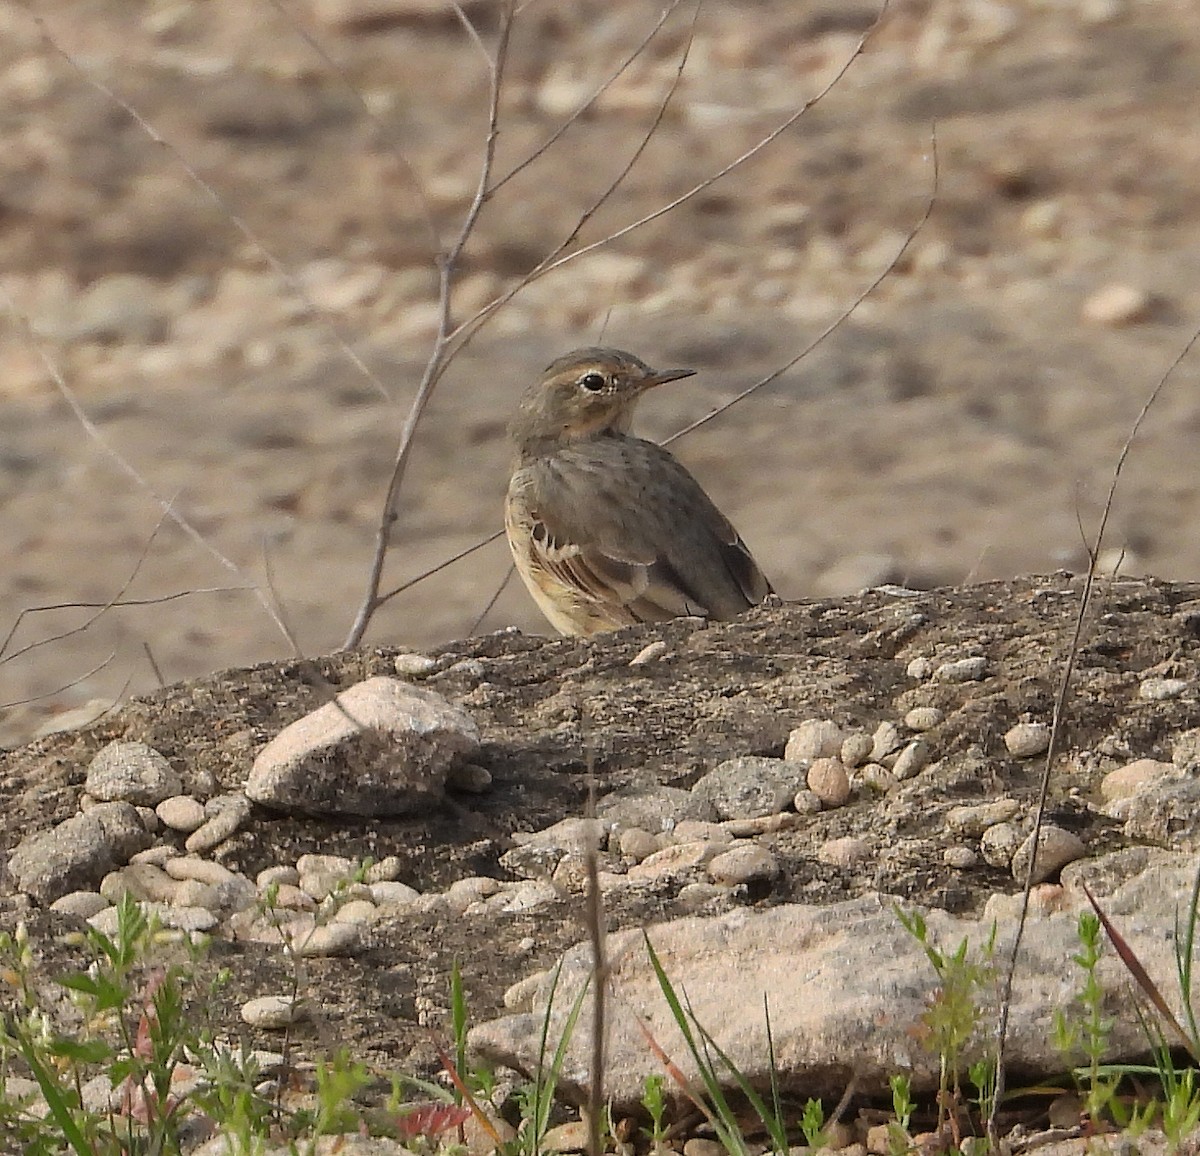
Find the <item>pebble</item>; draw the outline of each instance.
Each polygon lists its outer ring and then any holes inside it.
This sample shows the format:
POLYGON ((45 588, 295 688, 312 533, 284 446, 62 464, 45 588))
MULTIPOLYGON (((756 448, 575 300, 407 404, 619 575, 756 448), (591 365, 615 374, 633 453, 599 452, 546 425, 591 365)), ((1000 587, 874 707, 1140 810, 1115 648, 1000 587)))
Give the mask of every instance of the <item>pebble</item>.
POLYGON ((257 888, 264 891, 273 884, 299 886, 299 873, 294 866, 282 865, 277 865, 261 870, 255 878, 255 883, 257 888))
POLYGON ((729 892, 726 887, 707 881, 699 881, 686 884, 679 889, 676 902, 684 912, 698 912, 714 903, 728 904, 729 892))
POLYGON ((896 780, 903 781, 915 776, 926 766, 929 756, 929 748, 927 742, 920 738, 907 744, 890 769, 896 780))
POLYGON ((263 893, 269 892, 274 887, 273 903, 275 907, 291 910, 312 911, 317 908, 317 901, 310 895, 294 884, 280 883, 276 884, 268 884, 263 893))
POLYGON ((1002 798, 987 803, 954 807, 947 812, 945 822, 947 829, 952 833, 969 837, 979 837, 990 828, 1011 819, 1017 814, 1020 805, 1016 799, 1002 798))
POLYGON ((417 653, 404 653, 396 656, 393 662, 394 669, 397 674, 404 677, 419 678, 427 676, 435 671, 438 665, 436 660, 426 655, 417 653))
POLYGON ((897 779, 892 770, 878 763, 870 762, 859 769, 857 777, 860 784, 878 792, 885 793, 896 785, 897 779))
POLYGON ((918 681, 923 681, 931 677, 935 669, 934 663, 928 657, 918 657, 911 660, 906 667, 906 673, 908 677, 918 681))
POLYGON ((843 766, 851 770, 860 765, 870 757, 875 741, 869 736, 861 732, 856 732, 845 739, 840 749, 839 756, 843 766))
POLYGON ((658 640, 647 645, 634 656, 629 662, 629 666, 637 666, 649 663, 657 659, 666 653, 668 648, 665 641, 658 640))
POLYGON ((188 834, 198 829, 205 821, 204 806, 190 795, 175 795, 160 802, 156 808, 156 814, 165 827, 188 834))
POLYGON ((941 709, 931 706, 924 706, 911 708, 904 716, 904 724, 910 730, 920 732, 932 729, 939 725, 944 719, 945 715, 941 709))
POLYGON ((943 854, 943 860, 948 867, 961 870, 969 869, 977 865, 979 858, 978 854, 971 848, 962 845, 947 848, 943 854))
POLYGON ((374 903, 366 899, 355 898, 341 905, 333 917, 336 922, 367 926, 374 922, 378 915, 378 909, 374 903))
POLYGON ((902 739, 898 726, 893 722, 884 720, 877 728, 872 737, 872 749, 870 753, 870 761, 879 762, 889 754, 900 747, 902 739))
POLYGON ((1021 842, 1021 836, 1018 828, 1009 822, 1000 822, 986 828, 980 839, 980 852, 985 862, 994 867, 1006 869, 1011 865, 1015 853, 1021 842))
POLYGON ((1040 722, 1023 722, 1013 726, 1004 734, 1004 742, 1010 754, 1017 758, 1029 758, 1043 754, 1049 749, 1051 734, 1051 726, 1040 722))
POLYGON ((862 837, 846 836, 826 841, 818 850, 817 857, 820 862, 837 867, 850 867, 855 866, 869 859, 871 852, 870 845, 862 837))
POLYGON ((684 1156, 724 1156, 725 1150, 724 1146, 716 1141, 701 1137, 693 1137, 685 1142, 683 1146, 684 1156))
POLYGON ((395 881, 382 881, 370 885, 370 889, 373 900, 381 907, 393 908, 404 908, 412 905, 421 898, 421 893, 409 885, 395 881))
MULTIPOLYGON (((201 854, 214 849, 237 832, 251 814, 251 802, 241 794, 219 797, 221 804, 215 814, 185 840, 185 849, 191 854, 201 854)), ((219 801, 214 798, 205 807, 206 813, 212 813, 213 805, 219 801)))
POLYGON ((781 868, 778 858, 769 851, 755 843, 747 843, 731 848, 714 857, 708 865, 708 874, 715 882, 732 886, 741 885, 759 881, 771 881, 779 875, 781 868))
POLYGON ((982 656, 975 656, 941 664, 933 673, 933 681, 957 683, 982 680, 985 676, 987 667, 987 659, 982 656))
POLYGON ((365 884, 397 880, 403 872, 404 866, 400 858, 395 855, 389 855, 375 862, 368 864, 362 873, 365 884))
POLYGON ((164 871, 175 880, 194 880, 210 884, 217 887, 234 885, 242 881, 249 886, 249 880, 219 863, 196 856, 176 856, 164 864, 164 871))
POLYGON ((86 920, 109 907, 110 903, 101 893, 93 891, 75 891, 61 897, 50 904, 50 909, 55 912, 73 915, 86 920))
POLYGON ((1091 295, 1083 304, 1081 314, 1084 320, 1090 323, 1112 327, 1118 327, 1132 324, 1145 320, 1149 315, 1153 303, 1150 294, 1143 289, 1128 284, 1114 283, 1102 288, 1091 295))
POLYGON ((809 761, 824 757, 834 757, 840 754, 842 744, 847 736, 833 720, 807 719, 790 732, 785 749, 784 758, 790 761, 809 761))
POLYGON ((507 891, 498 894, 488 901, 493 908, 507 914, 517 914, 535 910, 557 902, 560 897, 559 889, 549 882, 542 880, 528 880, 507 891))
POLYGON ((835 808, 844 805, 850 797, 850 785, 848 776, 845 768, 839 759, 830 757, 814 759, 807 773, 807 787, 826 807, 835 808))
POLYGON ((454 908, 466 909, 470 904, 486 899, 505 889, 500 881, 487 877, 473 876, 454 881, 444 893, 448 903, 454 908))
POLYGON ((173 905, 185 907, 202 907, 214 912, 219 912, 225 905, 221 893, 211 885, 194 880, 186 880, 176 884, 174 891, 169 900, 173 905))
POLYGON ((95 799, 106 802, 124 801, 137 806, 154 807, 169 797, 181 793, 181 781, 167 760, 157 751, 142 742, 113 741, 109 743, 96 754, 89 765, 84 790, 95 799))
POLYGON ((709 862, 724 850, 723 846, 706 841, 697 840, 692 842, 671 845, 649 856, 640 863, 630 867, 628 874, 631 879, 668 878, 687 874, 698 868, 706 867, 709 862))
POLYGON ((288 996, 267 996, 255 997, 243 1004, 239 1012, 243 1021, 250 1026, 266 1029, 283 1029, 304 1021, 310 1018, 310 1012, 305 1000, 294 1000, 288 996))
POLYGON ((1189 688, 1190 683, 1187 679, 1173 678, 1149 678, 1142 681, 1139 687, 1139 697, 1148 701, 1163 701, 1179 697, 1189 688))
POLYGON ((617 839, 619 852, 624 859, 634 863, 641 862, 650 855, 661 849, 662 843, 659 837, 641 828, 633 827, 621 831, 617 839))
MULTIPOLYGON (((1033 873, 1033 883, 1043 883, 1067 864, 1085 856, 1087 852, 1085 844, 1077 835, 1055 825, 1044 825, 1039 838, 1037 855, 1033 873)), ((1024 881, 1032 856, 1034 833, 1031 833, 1021 844, 1012 858, 1011 867, 1014 878, 1024 881)))
POLYGON ((822 810, 822 804, 820 798, 810 790, 806 789, 798 792, 794 797, 793 804, 795 812, 801 816, 817 814, 822 810))
POLYGON ((334 923, 315 927, 310 934, 299 939, 295 944, 298 954, 303 957, 336 956, 352 954, 360 947, 362 939, 362 929, 357 923, 334 923))
POLYGON ((731 843, 736 836, 730 829, 731 824, 698 820, 684 820, 679 822, 665 839, 672 843, 688 843, 696 841, 731 843))
POLYGON ((1130 797, 1139 791, 1144 785, 1164 779, 1177 773, 1174 763, 1168 763, 1144 757, 1108 772, 1102 779, 1099 788, 1102 799, 1108 803, 1130 797))

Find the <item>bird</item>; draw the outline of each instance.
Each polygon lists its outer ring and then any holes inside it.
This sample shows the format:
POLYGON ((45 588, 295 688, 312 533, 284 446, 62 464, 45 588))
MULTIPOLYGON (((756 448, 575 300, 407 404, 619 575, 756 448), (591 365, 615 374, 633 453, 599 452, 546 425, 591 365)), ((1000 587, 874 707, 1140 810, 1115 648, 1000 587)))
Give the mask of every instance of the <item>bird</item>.
POLYGON ((637 401, 651 388, 695 375, 692 369, 655 370, 630 352, 591 346, 559 356, 524 393, 508 429, 515 453, 505 504, 505 528, 516 569, 541 612, 561 635, 588 636, 637 624, 694 615, 723 622, 760 603, 774 591, 740 536, 693 476, 664 447, 631 434, 637 401))

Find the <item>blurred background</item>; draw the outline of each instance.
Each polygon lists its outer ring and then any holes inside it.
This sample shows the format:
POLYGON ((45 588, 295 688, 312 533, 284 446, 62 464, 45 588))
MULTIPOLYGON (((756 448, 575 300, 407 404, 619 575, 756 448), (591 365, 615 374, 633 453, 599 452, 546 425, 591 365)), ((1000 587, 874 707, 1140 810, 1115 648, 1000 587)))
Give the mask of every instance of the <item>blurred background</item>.
MULTIPOLYGON (((700 374, 649 399, 640 432, 661 440, 799 353, 886 271, 933 196, 933 124, 941 167, 931 216, 896 266, 842 326, 778 380, 672 447, 732 518, 785 598, 828 597, 890 580, 921 587, 1082 566, 1115 461, 1145 397, 1200 323, 1200 30, 1192 0, 893 0, 863 52, 817 104, 752 160, 667 214, 523 289, 450 366, 421 427, 383 586, 392 588, 499 528, 508 457, 503 427, 521 389, 557 354, 599 340, 700 374)), ((361 600, 396 441, 438 324, 435 240, 451 241, 476 189, 487 124, 487 51, 497 44, 499 0, 463 3, 479 43, 443 0, 62 0, 38 24, 18 5, 0 2, 0 631, 0 742, 93 716, 118 697, 217 669, 287 656, 291 648, 251 593, 237 576, 174 526, 84 430, 56 388, 43 355, 61 372, 101 436, 219 552, 271 590, 305 654, 339 646, 361 600), (190 591, 172 602, 108 610, 21 611, 65 603, 157 598, 190 591), (258 248, 263 245, 330 320, 315 319, 258 248), (167 142, 162 146, 97 84, 118 93, 167 142), (335 330, 377 374, 382 391, 338 347, 335 330)), ((650 135, 627 179, 580 233, 590 243, 651 212, 713 174, 836 80, 879 8, 852 0, 714 0, 662 10, 634 0, 528 0, 515 19, 501 93, 495 180, 534 157, 489 197, 459 262, 452 313, 462 321, 556 250, 650 135), (632 56, 632 61, 543 153, 537 150, 632 56), (657 130, 649 131, 689 50, 657 130)), ((1171 380, 1133 449, 1117 500, 1104 561, 1132 573, 1200 577, 1200 353, 1171 380)), ((429 647, 468 633, 508 570, 502 540, 430 578, 379 610, 366 641, 429 647)), ((517 582, 512 583, 478 627, 549 631, 517 582)))

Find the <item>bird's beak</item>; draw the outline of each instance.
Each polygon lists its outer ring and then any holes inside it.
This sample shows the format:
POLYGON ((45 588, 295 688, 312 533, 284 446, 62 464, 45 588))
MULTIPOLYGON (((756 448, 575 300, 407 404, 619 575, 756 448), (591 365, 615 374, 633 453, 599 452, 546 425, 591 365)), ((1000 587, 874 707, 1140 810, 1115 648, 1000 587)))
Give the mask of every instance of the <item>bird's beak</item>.
POLYGON ((669 369, 652 373, 644 379, 644 388, 649 388, 695 375, 697 371, 693 369, 669 369))

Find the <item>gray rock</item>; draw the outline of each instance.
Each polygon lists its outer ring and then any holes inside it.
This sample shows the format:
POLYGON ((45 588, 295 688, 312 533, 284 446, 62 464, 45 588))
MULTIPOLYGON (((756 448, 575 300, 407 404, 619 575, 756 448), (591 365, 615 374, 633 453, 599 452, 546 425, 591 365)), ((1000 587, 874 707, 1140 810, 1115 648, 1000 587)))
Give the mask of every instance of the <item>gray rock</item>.
MULTIPOLYGON (((687 991, 691 1011, 747 1080, 764 1087, 772 1080, 762 1007, 767 998, 781 1089, 837 1099, 852 1077, 861 1095, 887 1096, 889 1076, 902 1069, 919 1095, 938 1088, 938 1057, 921 1046, 913 1031, 939 984, 921 945, 900 926, 889 896, 872 895, 823 907, 788 905, 765 911, 739 910, 711 918, 691 917, 648 929, 649 936, 677 991, 687 991)), ((646 1076, 661 1070, 645 1043, 642 1025, 692 1080, 699 1078, 646 957, 640 928, 611 935, 607 944, 612 990, 608 1003, 605 1092, 619 1108, 637 1104, 646 1076)), ((1008 1062, 1022 1072, 1057 1072, 1063 1064, 1047 1026, 1074 991, 1071 957, 1078 952, 1077 919, 1085 901, 1080 893, 1065 892, 1065 902, 1049 912, 1035 911, 1027 928, 1015 979, 1008 1062)), ((526 1072, 535 1070, 543 1038, 559 1040, 576 996, 592 979, 591 947, 584 942, 566 952, 549 1013, 552 967, 535 992, 531 1010, 479 1025, 470 1034, 471 1048, 484 1059, 526 1072)), ((1182 858, 1172 867, 1154 867, 1106 897, 1103 904, 1153 976, 1174 976, 1173 942, 1162 930, 1173 926, 1176 908, 1187 902, 1198 861, 1182 858)), ((1128 977, 1114 953, 1106 952, 1099 964, 1099 982, 1106 995, 1104 1013, 1114 1019, 1103 1062, 1118 1062, 1144 1053, 1145 1039, 1125 989, 1128 977)), ((966 938, 973 960, 992 934, 991 918, 968 919, 925 908, 929 939, 951 952, 966 938)), ((589 991, 568 1044, 560 1089, 574 1100, 586 1098, 591 1014, 589 991)), ((996 959, 1008 958, 1015 929, 1015 913, 1003 916, 996 930, 996 959)))
POLYGON ((166 759, 150 746, 140 742, 114 741, 102 748, 89 765, 84 789, 90 796, 102 801, 123 801, 137 806, 156 807, 166 799, 181 793, 182 789, 180 779, 166 759))
POLYGON ((1129 839, 1153 843, 1176 850, 1193 851, 1200 847, 1200 779, 1190 778, 1149 782, 1127 800, 1124 833, 1129 839))
MULTIPOLYGON (((700 779, 693 787, 693 794, 711 803, 720 817, 726 819, 753 818, 775 814, 785 809, 797 793, 807 787, 807 763, 791 760, 746 756, 725 761, 700 779)), ((834 751, 840 748, 840 736, 834 751)))
POLYGON ((146 846, 150 840, 133 807, 128 802, 99 803, 85 813, 78 814, 50 829, 26 837, 13 852, 9 861, 9 869, 19 888, 42 903, 49 903, 73 891, 94 889, 108 872, 127 863, 132 855, 146 846))
POLYGON ((375 676, 344 691, 333 701, 288 726, 258 754, 246 786, 246 795, 254 801, 277 809, 312 814, 351 814, 372 817, 413 813, 441 798, 449 766, 474 755, 479 750, 479 733, 471 717, 440 695, 387 676, 375 676))
POLYGON ((599 801, 596 810, 597 816, 606 820, 617 830, 635 827, 654 833, 670 832, 678 823, 690 820, 714 821, 720 817, 710 801, 690 791, 666 786, 648 786, 644 788, 633 787, 607 795, 599 801))

